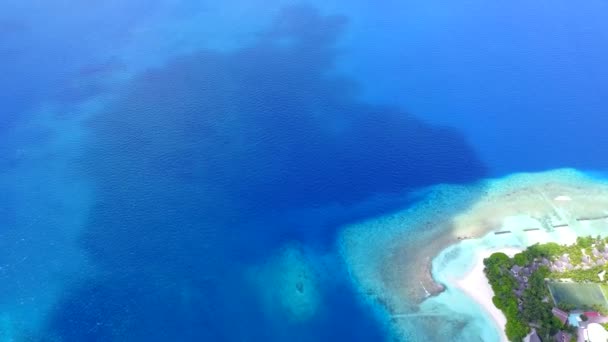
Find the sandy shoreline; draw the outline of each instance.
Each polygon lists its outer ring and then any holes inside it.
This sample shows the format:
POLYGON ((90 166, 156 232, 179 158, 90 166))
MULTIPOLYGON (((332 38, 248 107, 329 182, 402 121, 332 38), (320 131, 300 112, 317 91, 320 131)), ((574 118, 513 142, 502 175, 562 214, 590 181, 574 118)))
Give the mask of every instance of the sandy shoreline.
POLYGON ((505 332, 506 318, 502 312, 493 305, 492 298, 494 295, 493 291, 483 271, 484 269, 483 260, 496 252, 503 252, 511 257, 522 250, 520 249, 509 247, 511 248, 488 249, 476 251, 474 266, 465 274, 461 278, 455 279, 452 285, 459 289, 481 306, 485 312, 489 315, 497 326, 500 332, 501 341, 508 341, 505 332))

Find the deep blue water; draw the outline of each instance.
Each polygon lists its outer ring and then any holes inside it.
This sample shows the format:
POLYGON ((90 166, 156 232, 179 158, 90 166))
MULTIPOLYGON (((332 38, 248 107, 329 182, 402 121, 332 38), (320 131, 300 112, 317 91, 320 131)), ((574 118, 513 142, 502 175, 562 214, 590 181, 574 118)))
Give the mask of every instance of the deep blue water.
POLYGON ((43 318, 26 332, 33 340, 94 341, 262 341, 381 340, 386 333, 367 307, 359 302, 339 260, 330 257, 320 279, 323 310, 309 320, 297 323, 266 311, 255 288, 247 281, 247 270, 274 256, 285 244, 296 243, 323 255, 331 255, 340 225, 407 206, 400 196, 420 187, 441 183, 467 184, 485 177, 562 167, 606 171, 608 94, 606 2, 576 4, 563 1, 535 4, 519 1, 498 5, 476 0, 457 4, 438 1, 378 5, 372 2, 291 4, 285 1, 209 4, 165 1, 147 2, 136 0, 70 4, 9 1, 0 5, 0 150, 4 156, 0 161, 0 247, 0 312, 6 316, 20 311, 43 318), (76 256, 87 260, 89 268, 62 264, 76 256), (56 298, 43 314, 35 297, 56 298), (43 281, 57 278, 60 288, 52 293, 43 281), (84 217, 74 233, 64 223, 77 221, 72 216, 84 217), (73 121, 84 136, 73 135, 73 121), (80 193, 82 187, 90 188, 90 198, 80 193), (52 143, 65 135, 67 143, 52 143), (24 304, 19 296, 33 299, 24 304))

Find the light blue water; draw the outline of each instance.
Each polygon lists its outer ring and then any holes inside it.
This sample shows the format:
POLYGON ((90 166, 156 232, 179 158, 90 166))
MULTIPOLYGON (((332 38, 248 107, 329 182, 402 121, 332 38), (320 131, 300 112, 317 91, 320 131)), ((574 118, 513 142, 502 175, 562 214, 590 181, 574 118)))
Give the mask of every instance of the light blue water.
POLYGON ((192 1, 107 1, 100 3, 43 2, 7 0, 0 5, 0 191, 0 339, 84 341, 141 340, 252 340, 378 340, 388 335, 384 326, 360 300, 334 248, 341 225, 406 207, 416 200, 407 194, 414 189, 439 183, 468 184, 483 177, 568 166, 606 172, 608 162, 600 157, 608 145, 604 130, 608 80, 605 2, 511 2, 507 3, 429 1, 417 3, 330 2, 242 1, 202 4, 192 1), (297 275, 266 286, 298 288, 298 277, 313 278, 314 295, 324 308, 306 320, 288 320, 281 309, 268 309, 252 272, 272 263, 286 246, 302 246, 305 256, 297 275))

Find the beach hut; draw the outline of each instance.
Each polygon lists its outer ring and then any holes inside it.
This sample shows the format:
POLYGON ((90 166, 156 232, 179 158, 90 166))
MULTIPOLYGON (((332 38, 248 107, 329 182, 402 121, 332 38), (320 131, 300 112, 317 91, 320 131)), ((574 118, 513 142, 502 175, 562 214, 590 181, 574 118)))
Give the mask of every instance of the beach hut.
POLYGON ((571 341, 571 335, 564 331, 559 331, 554 337, 557 342, 567 342, 571 341))
POLYGON ((521 269, 521 267, 517 265, 513 265, 515 266, 512 266, 511 271, 516 277, 519 273, 521 269))
POLYGON ((589 263, 590 260, 588 256, 583 256, 582 258, 582 262, 585 263, 589 263))

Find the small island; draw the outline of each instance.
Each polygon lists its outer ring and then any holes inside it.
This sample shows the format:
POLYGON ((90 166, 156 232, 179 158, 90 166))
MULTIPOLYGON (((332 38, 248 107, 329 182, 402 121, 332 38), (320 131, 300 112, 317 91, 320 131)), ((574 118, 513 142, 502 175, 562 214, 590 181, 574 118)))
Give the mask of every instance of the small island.
POLYGON ((559 299, 561 286, 583 286, 576 276, 590 273, 590 286, 596 288, 600 281, 598 274, 603 265, 590 265, 608 261, 603 255, 606 242, 593 238, 594 247, 568 249, 576 243, 577 237, 594 236, 608 237, 608 179, 600 178, 574 170, 556 170, 547 172, 514 174, 469 185, 442 184, 423 189, 412 198, 412 205, 376 218, 351 223, 340 231, 337 247, 353 285, 364 304, 370 306, 378 320, 386 323, 387 331, 395 341, 509 341, 504 329, 510 316, 509 330, 512 341, 524 336, 532 340, 542 335, 544 341, 553 341, 557 333, 560 341, 567 341, 578 335, 578 328, 548 320, 552 317, 582 319, 576 312, 588 312, 585 330, 593 335, 603 327, 590 321, 599 320, 590 313, 599 311, 581 306, 567 307, 568 301, 559 299), (525 287, 520 288, 518 280, 530 282, 533 262, 536 269, 542 268, 547 274, 539 274, 541 292, 532 296, 547 305, 540 306, 545 316, 531 318, 537 313, 523 303, 525 287), (511 261, 494 260, 494 292, 484 272, 484 260, 497 252, 503 252, 511 261), (519 270, 512 267, 515 263, 514 256, 536 244, 549 247, 536 247, 517 257, 519 270), (547 281, 555 283, 552 296, 547 281), (555 317, 554 308, 561 310, 562 316, 555 317), (495 300, 501 308, 497 308, 492 299, 498 293, 495 300), (571 278, 570 283, 557 280, 571 278), (558 260, 565 255, 568 261, 558 260), (586 264, 582 257, 590 258, 586 264), (524 307, 529 318, 524 317, 524 307), (571 269, 575 274, 567 275, 571 269))
POLYGON ((484 260, 484 272, 494 292, 492 300, 495 306, 503 312, 507 320, 505 332, 510 341, 607 341, 608 315, 608 285, 605 278, 608 267, 608 238, 603 239, 599 237, 578 237, 575 244, 561 245, 555 243, 535 244, 511 257, 502 252, 495 253, 484 260))

